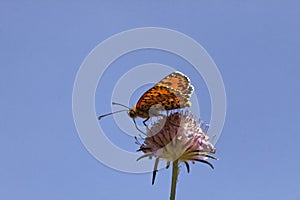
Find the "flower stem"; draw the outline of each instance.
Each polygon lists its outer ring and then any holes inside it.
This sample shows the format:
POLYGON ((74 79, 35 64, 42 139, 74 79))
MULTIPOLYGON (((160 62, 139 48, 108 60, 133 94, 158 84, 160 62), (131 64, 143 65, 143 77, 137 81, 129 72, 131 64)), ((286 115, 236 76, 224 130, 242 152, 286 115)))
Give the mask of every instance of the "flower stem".
POLYGON ((174 160, 176 161, 173 161, 172 172, 172 182, 171 187, 170 200, 175 200, 176 190, 176 188, 178 177, 179 172, 178 167, 178 160, 174 160))

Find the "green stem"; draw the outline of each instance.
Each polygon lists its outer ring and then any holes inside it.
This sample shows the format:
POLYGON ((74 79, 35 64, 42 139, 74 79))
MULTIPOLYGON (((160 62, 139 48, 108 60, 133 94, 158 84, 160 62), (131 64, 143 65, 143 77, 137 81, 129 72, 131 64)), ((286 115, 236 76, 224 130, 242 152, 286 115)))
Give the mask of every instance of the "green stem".
POLYGON ((170 200, 175 200, 176 191, 176 187, 178 178, 179 171, 178 168, 179 170, 178 165, 178 160, 175 160, 172 165, 173 165, 172 168, 172 183, 171 187, 170 200))

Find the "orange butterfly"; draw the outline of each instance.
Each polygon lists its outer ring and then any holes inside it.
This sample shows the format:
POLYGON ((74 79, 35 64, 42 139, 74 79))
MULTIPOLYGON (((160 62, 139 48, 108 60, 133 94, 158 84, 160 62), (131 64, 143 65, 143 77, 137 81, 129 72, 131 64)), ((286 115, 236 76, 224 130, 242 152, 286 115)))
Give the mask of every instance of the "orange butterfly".
MULTIPOLYGON (((152 116, 158 116, 161 114, 158 112, 165 110, 170 110, 182 108, 191 106, 190 98, 195 88, 190 84, 190 80, 187 76, 180 72, 177 71, 170 74, 164 78, 143 94, 140 98, 136 105, 131 108, 118 103, 112 103, 115 105, 119 105, 128 108, 127 112, 129 116, 134 120, 135 126, 136 124, 134 119, 138 117, 143 118, 147 118, 143 122, 145 126, 148 126, 144 123, 152 116)), ((115 112, 99 116, 98 118, 99 120, 105 116, 124 111, 125 110, 121 110, 115 112)))

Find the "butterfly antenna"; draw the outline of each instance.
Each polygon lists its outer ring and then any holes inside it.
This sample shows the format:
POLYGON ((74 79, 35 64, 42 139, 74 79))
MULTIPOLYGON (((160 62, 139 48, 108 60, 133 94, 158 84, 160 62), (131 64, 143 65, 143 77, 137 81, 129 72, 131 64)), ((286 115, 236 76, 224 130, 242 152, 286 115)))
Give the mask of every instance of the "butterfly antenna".
POLYGON ((127 111, 129 110, 120 110, 115 112, 114 112, 102 115, 98 117, 98 120, 100 120, 104 117, 117 113, 127 111))
POLYGON ((122 104, 114 102, 112 102, 112 105, 118 105, 129 109, 130 110, 132 109, 122 104))

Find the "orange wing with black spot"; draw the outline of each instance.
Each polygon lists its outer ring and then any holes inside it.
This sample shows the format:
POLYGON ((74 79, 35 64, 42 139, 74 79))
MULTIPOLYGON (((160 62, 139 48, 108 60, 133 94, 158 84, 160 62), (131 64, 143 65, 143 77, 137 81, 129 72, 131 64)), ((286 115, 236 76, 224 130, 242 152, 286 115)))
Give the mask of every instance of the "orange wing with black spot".
POLYGON ((193 86, 191 85, 189 77, 180 72, 177 71, 170 74, 164 78, 159 82, 156 85, 169 87, 170 88, 177 90, 183 94, 183 95, 187 95, 191 96, 194 90, 193 86))
POLYGON ((182 95, 179 91, 163 86, 158 86, 156 85, 143 94, 143 96, 141 97, 136 105, 137 110, 142 111, 148 111, 151 107, 151 106, 159 104, 166 110, 178 109, 179 108, 185 107, 189 105, 189 99, 188 95, 182 95))
POLYGON ((159 109, 170 110, 187 107, 191 105, 190 101, 190 97, 194 89, 190 82, 189 78, 183 74, 179 72, 174 72, 167 76, 159 82, 153 87, 144 93, 137 103, 136 106, 136 110, 137 114, 141 117, 149 117, 148 112, 152 106, 159 105, 163 107, 159 109))

